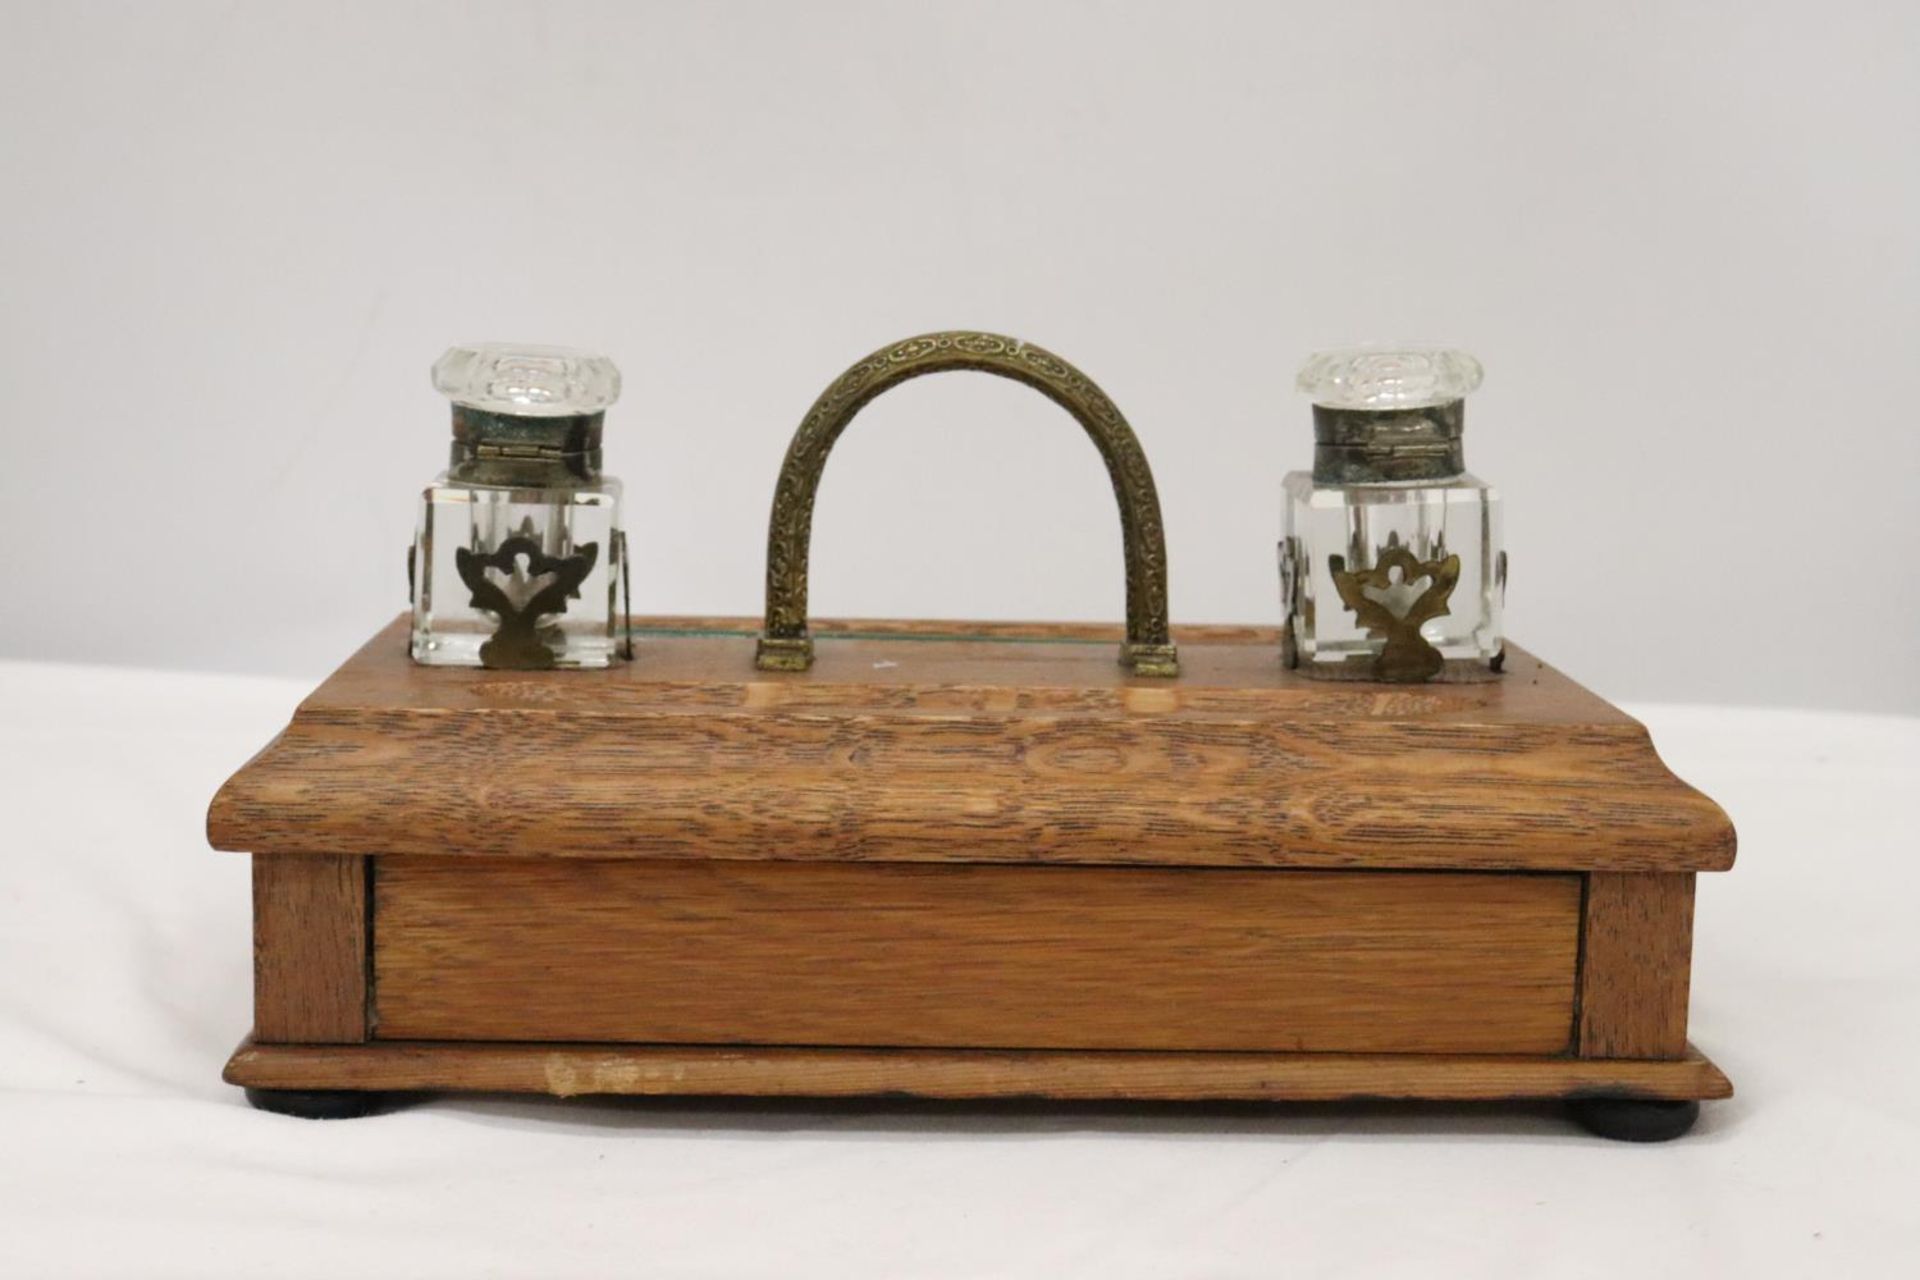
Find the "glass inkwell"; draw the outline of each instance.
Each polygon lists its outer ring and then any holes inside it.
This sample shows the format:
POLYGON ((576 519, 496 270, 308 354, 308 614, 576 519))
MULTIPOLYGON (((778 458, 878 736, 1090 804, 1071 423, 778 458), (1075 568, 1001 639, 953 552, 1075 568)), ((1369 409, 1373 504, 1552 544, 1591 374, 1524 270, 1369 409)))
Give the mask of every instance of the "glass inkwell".
POLYGON ((453 347, 432 366, 433 384, 453 402, 450 464, 422 494, 409 566, 412 613, 410 653, 419 664, 517 669, 602 668, 624 653, 627 564, 619 514, 621 483, 600 471, 604 412, 620 395, 620 372, 605 356, 561 348, 493 344, 453 347))
POLYGON ((1315 678, 1405 682, 1495 679, 1503 662, 1501 615, 1506 576, 1497 492, 1464 470, 1464 401, 1484 376, 1479 362, 1465 352, 1435 347, 1355 347, 1315 354, 1303 365, 1295 386, 1312 399, 1316 448, 1313 471, 1289 473, 1284 480, 1284 524, 1280 549, 1284 661, 1315 678))

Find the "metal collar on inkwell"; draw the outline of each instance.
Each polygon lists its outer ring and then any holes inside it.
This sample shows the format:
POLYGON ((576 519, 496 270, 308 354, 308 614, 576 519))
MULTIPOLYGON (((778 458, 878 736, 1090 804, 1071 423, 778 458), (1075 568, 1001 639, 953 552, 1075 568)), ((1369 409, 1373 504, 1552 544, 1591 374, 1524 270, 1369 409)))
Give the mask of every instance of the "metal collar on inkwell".
POLYGON ((1415 408, 1386 410, 1345 408, 1320 404, 1313 405, 1315 444, 1313 479, 1318 484, 1337 485, 1448 480, 1465 471, 1463 437, 1464 399, 1449 402, 1415 408))
POLYGON ((574 487, 597 478, 601 472, 604 411, 560 416, 539 416, 505 413, 457 403, 452 406, 452 433, 448 477, 456 482, 503 486, 555 488, 574 487))

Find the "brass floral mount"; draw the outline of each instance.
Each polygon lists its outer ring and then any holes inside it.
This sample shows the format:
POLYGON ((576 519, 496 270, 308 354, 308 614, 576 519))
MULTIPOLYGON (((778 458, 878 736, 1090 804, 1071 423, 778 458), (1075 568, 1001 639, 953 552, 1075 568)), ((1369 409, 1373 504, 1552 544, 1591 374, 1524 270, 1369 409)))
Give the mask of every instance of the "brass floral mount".
POLYGON ((1460 575, 1461 563, 1457 553, 1422 561, 1393 534, 1370 569, 1347 571, 1344 557, 1335 554, 1328 559, 1333 582, 1342 601, 1361 626, 1386 642, 1374 662, 1374 674, 1385 682, 1421 682, 1439 675, 1445 666, 1444 656, 1419 631, 1423 622, 1450 614, 1449 599, 1460 575))
POLYGON ((582 543, 574 554, 562 557, 547 555, 529 532, 520 532, 502 542, 490 555, 459 547, 455 551, 456 569, 471 593, 471 606, 495 614, 501 621, 494 635, 481 645, 479 657, 486 668, 528 670, 554 668, 555 650, 541 634, 540 620, 563 614, 598 560, 598 543, 582 543), (489 568, 505 575, 505 586, 488 576, 489 568))
POLYGON ((1107 467, 1119 505, 1126 571, 1126 639, 1120 661, 1140 676, 1177 676, 1177 654, 1169 633, 1164 529, 1151 471, 1136 436, 1113 402, 1082 372, 1053 354, 1017 339, 981 332, 951 331, 914 337, 877 351, 849 368, 815 401, 795 433, 780 472, 770 518, 766 583, 766 615, 755 664, 764 671, 801 671, 811 666, 814 646, 807 625, 808 563, 814 501, 830 449, 858 412, 883 392, 915 377, 950 370, 975 370, 1006 377, 1035 389, 1067 410, 1087 432, 1107 467))

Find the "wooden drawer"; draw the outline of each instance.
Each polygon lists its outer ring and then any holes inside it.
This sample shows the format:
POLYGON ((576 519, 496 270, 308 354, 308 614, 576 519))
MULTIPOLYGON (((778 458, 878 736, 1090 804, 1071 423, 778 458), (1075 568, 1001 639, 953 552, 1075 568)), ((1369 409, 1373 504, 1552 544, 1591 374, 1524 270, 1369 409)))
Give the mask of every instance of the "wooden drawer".
POLYGON ((1093 867, 386 857, 373 859, 373 1005, 378 1039, 937 1047, 1560 1054, 1571 1048, 1582 879, 1574 874, 1264 871, 1093 867))

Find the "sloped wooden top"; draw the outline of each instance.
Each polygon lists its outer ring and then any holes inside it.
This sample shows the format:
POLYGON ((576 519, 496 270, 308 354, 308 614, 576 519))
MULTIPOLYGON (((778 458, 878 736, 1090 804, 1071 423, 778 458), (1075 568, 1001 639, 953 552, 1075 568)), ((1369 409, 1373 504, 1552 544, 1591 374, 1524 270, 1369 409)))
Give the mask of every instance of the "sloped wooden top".
POLYGON ((419 667, 407 659, 405 619, 385 629, 301 705, 289 727, 222 787, 209 810, 209 836, 215 847, 251 852, 1461 869, 1720 870, 1733 864, 1735 833, 1722 810, 1665 769, 1641 724, 1512 645, 1504 679, 1484 684, 1377 685, 1310 681, 1282 668, 1271 630, 1215 627, 1178 628, 1182 674, 1175 680, 1132 677, 1114 659, 1119 629, 1048 624, 814 623, 819 659, 808 673, 762 673, 753 666, 756 619, 650 619, 631 661, 600 672, 526 673, 419 667))

